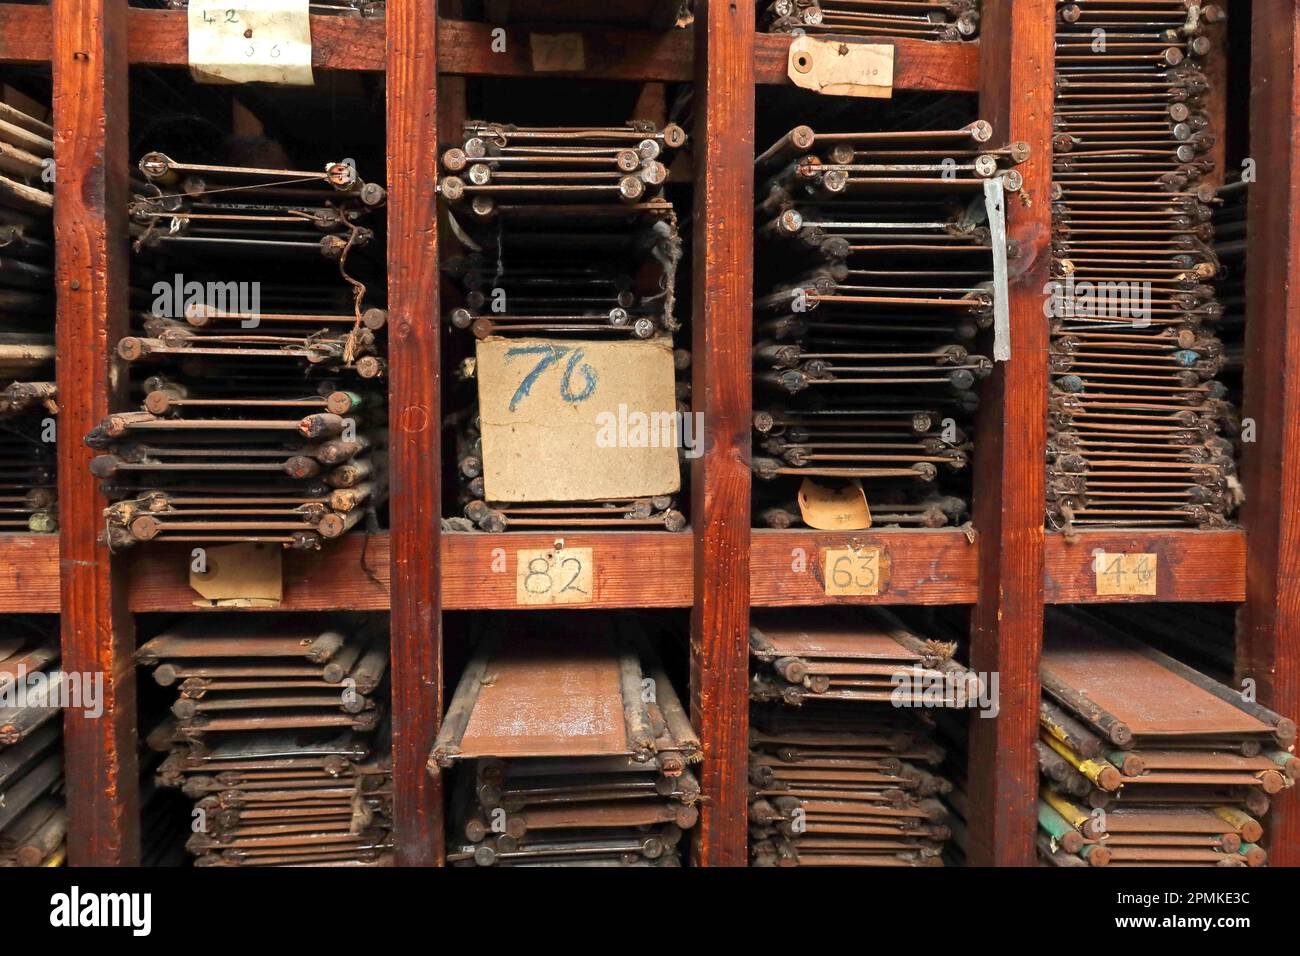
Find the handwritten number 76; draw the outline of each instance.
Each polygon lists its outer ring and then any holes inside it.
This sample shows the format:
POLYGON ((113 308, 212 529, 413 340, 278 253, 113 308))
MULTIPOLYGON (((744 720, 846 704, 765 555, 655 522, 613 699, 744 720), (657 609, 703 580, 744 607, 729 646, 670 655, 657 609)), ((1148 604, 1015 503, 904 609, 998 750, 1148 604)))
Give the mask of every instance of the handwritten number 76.
POLYGON ((567 355, 568 360, 560 381, 560 393, 563 400, 569 402, 582 402, 595 391, 597 376, 591 366, 581 362, 585 355, 585 349, 566 346, 537 345, 512 347, 506 351, 506 364, 519 356, 536 356, 538 360, 536 364, 521 381, 509 403, 510 412, 516 411, 522 400, 528 396, 542 374, 567 355), (584 381, 582 387, 576 392, 572 387, 575 372, 580 374, 584 381))

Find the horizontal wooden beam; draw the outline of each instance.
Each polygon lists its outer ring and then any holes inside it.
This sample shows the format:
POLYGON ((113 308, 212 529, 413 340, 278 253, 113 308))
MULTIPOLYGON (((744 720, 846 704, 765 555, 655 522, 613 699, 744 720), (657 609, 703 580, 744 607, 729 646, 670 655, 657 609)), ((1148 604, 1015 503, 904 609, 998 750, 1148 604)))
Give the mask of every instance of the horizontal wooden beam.
MULTIPOLYGON (((832 603, 957 604, 974 602, 978 580, 977 549, 960 530, 941 529, 932 531, 871 531, 847 534, 794 530, 754 530, 751 547, 751 603, 755 606, 811 606, 832 603), (824 548, 881 547, 889 567, 878 596, 826 597, 821 565, 824 548)), ((1245 600, 1245 534, 1241 531, 1168 530, 1145 532, 1083 532, 1072 545, 1059 534, 1046 535, 1046 601, 1054 604, 1107 601, 1238 602, 1245 600), (1092 559, 1097 548, 1110 553, 1152 553, 1157 555, 1157 594, 1130 598, 1097 595, 1092 559)), ((593 547, 596 569, 594 607, 689 607, 692 602, 692 556, 690 535, 651 532, 529 533, 448 533, 443 536, 443 599, 446 609, 498 609, 515 607, 515 552, 548 547, 562 536, 568 547, 593 547)), ((318 552, 285 552, 285 610, 388 610, 390 538, 385 534, 347 537, 318 552)), ((0 534, 0 612, 58 613, 58 541, 55 535, 0 534)), ((132 612, 183 611, 198 597, 188 586, 188 551, 159 545, 127 552, 132 612)))
MULTIPOLYGON (((584 33, 583 69, 577 70, 535 70, 527 28, 505 27, 504 43, 493 44, 493 24, 447 20, 440 23, 439 71, 448 74, 503 77, 580 76, 607 80, 685 82, 694 80, 694 30, 649 31, 645 30, 601 30, 584 33)), ((978 43, 946 43, 888 38, 872 41, 895 47, 894 88, 901 90, 942 90, 973 91, 977 88, 978 43)), ((783 35, 755 34, 755 81, 762 84, 787 85, 787 50, 793 38, 783 35)), ((540 28, 535 32, 555 32, 540 28)))
POLYGON ((52 48, 52 26, 51 11, 48 6, 39 6, 0 4, 0 62, 11 63, 33 63, 50 62, 52 48))
POLYGON ((1165 530, 1114 532, 1081 532, 1074 543, 1067 543, 1061 534, 1046 535, 1045 579, 1047 603, 1122 602, 1126 601, 1167 602, 1242 602, 1245 598, 1246 558, 1246 534, 1239 530, 1209 531, 1171 529, 1165 530), (1097 594, 1097 579, 1093 564, 1095 551, 1110 553, 1143 553, 1156 555, 1155 595, 1118 596, 1097 594))
MULTIPOLYGON (((939 42, 897 38, 866 38, 862 42, 891 46, 894 50, 894 70, 893 89, 898 90, 919 90, 977 92, 979 84, 979 56, 980 46, 978 42, 939 42)), ((788 49, 793 37, 774 34, 758 34, 755 39, 755 77, 758 84, 788 84, 788 49)))
POLYGON ((751 534, 750 568, 752 606, 809 606, 841 603, 948 604, 973 603, 978 593, 978 548, 958 529, 941 529, 930 531, 905 530, 832 533, 801 530, 779 531, 758 529, 751 534), (880 548, 878 595, 828 596, 824 576, 825 550, 880 548))
POLYGON ((503 77, 581 77, 609 80, 683 82, 692 80, 693 52, 693 30, 656 31, 604 29, 584 33, 582 68, 577 70, 535 69, 529 33, 579 32, 563 27, 523 28, 455 20, 441 20, 439 24, 438 69, 442 74, 503 77), (494 42, 493 32, 504 29, 504 42, 494 42))
POLYGON ((0 534, 0 612, 58 613, 60 609, 59 542, 57 534, 0 534))
POLYGON ((517 552, 548 549, 561 539, 566 549, 591 548, 593 576, 592 599, 588 604, 567 605, 572 608, 689 607, 692 602, 692 541, 689 533, 607 531, 586 533, 568 532, 515 533, 492 535, 468 532, 443 534, 442 596, 444 610, 516 608, 517 552))
MULTIPOLYGON (((690 82, 694 78, 694 31, 601 30, 585 34, 583 71, 535 71, 526 28, 506 27, 504 50, 493 52, 491 24, 453 20, 440 21, 438 44, 439 71, 446 74, 507 77, 572 76, 639 82, 690 82)), ((895 90, 975 91, 977 87, 979 42, 945 43, 894 38, 870 41, 893 46, 895 53, 895 90)), ((381 18, 357 18, 322 15, 312 17, 313 66, 324 69, 382 72, 385 68, 385 21, 381 18)), ((129 59, 133 65, 188 66, 188 18, 184 11, 133 9, 129 11, 129 59)), ((52 43, 49 7, 0 4, 0 62, 27 63, 49 62, 52 43)), ((787 50, 792 37, 759 33, 755 37, 755 77, 758 84, 787 84, 787 50)))
MULTIPOLYGON (((659 532, 623 532, 565 533, 548 532, 493 535, 474 533, 445 533, 442 537, 442 595, 445 610, 516 608, 517 551, 549 549, 561 538, 567 547, 593 549, 593 601, 573 607, 690 607, 692 600, 690 535, 659 532)), ((283 567, 284 589, 281 611, 388 610, 389 604, 391 538, 385 533, 371 536, 350 535, 315 552, 285 551, 283 567)), ((160 545, 133 549, 127 553, 131 610, 138 613, 185 610, 199 597, 188 585, 189 550, 160 545)), ((7 592, 0 576, 0 597, 7 592)))
MULTIPOLYGON (((319 15, 311 17, 312 57, 314 67, 325 69, 381 72, 385 71, 385 21, 381 18, 365 18, 319 15)), ((129 59, 132 64, 154 66, 188 66, 188 17, 185 11, 133 9, 129 11, 129 59)))
MULTIPOLYGON (((285 551, 283 559, 283 611, 369 610, 389 610, 390 552, 389 534, 370 535, 350 535, 317 551, 285 551)), ((190 547, 159 544, 130 549, 120 558, 126 563, 130 610, 137 613, 189 610, 200 596, 189 587, 190 547)))

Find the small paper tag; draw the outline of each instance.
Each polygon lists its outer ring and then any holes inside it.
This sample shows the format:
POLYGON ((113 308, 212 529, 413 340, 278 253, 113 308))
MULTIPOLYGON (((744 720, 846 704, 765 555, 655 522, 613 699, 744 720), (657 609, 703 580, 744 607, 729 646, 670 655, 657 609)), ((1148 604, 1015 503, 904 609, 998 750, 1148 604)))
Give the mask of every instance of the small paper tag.
POLYGON ((562 549, 521 550, 517 552, 517 575, 516 604, 521 605, 589 604, 593 599, 594 560, 592 548, 566 548, 562 549))
POLYGON ((887 98, 892 96, 894 61, 894 46, 884 44, 867 44, 833 40, 824 41, 800 35, 792 41, 788 53, 788 76, 795 85, 824 95, 887 98))
POLYGON ((1097 595, 1157 595, 1157 555, 1152 553, 1113 553, 1098 552, 1094 558, 1094 566, 1097 595))
POLYGON ((188 8, 189 40, 189 62, 194 80, 205 83, 240 83, 259 82, 300 86, 313 85, 309 0, 190 0, 188 8))
POLYGON ((803 520, 812 529, 832 531, 863 530, 872 527, 871 514, 861 482, 855 479, 842 488, 833 488, 819 484, 811 479, 804 479, 798 493, 798 503, 803 520))
POLYGON ((824 592, 827 596, 874 596, 880 594, 882 582, 882 549, 878 547, 859 547, 861 548, 824 549, 822 564, 824 592))
POLYGON ((273 544, 238 543, 207 548, 204 557, 205 572, 197 572, 191 567, 189 584, 203 599, 192 602, 198 607, 274 608, 280 605, 283 593, 282 560, 283 549, 273 544))
POLYGON ((533 33, 529 35, 533 69, 539 72, 557 71, 574 72, 585 70, 585 50, 583 36, 578 33, 546 34, 533 33))

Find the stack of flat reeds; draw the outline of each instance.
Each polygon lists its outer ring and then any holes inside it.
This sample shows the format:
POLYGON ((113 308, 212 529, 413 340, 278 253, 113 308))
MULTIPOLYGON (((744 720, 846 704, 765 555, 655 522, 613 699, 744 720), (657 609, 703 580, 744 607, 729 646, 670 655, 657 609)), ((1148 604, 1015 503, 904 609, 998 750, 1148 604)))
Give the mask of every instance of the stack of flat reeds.
POLYGON ((388 738, 388 641, 382 628, 363 622, 336 619, 332 630, 318 620, 213 616, 186 619, 143 644, 136 655, 160 686, 178 688, 171 715, 147 735, 150 747, 167 754, 155 774, 159 785, 178 788, 194 802, 197 824, 186 845, 200 866, 385 865, 390 861, 391 777, 388 738))
POLYGON ((0 102, 0 531, 54 532, 57 528, 55 453, 53 417, 57 412, 54 364, 52 194, 53 130, 49 123, 21 108, 0 102))
POLYGON ((383 386, 385 310, 364 303, 383 283, 365 274, 376 235, 362 223, 384 200, 384 189, 360 179, 351 163, 331 163, 321 172, 177 163, 161 153, 148 153, 139 166, 148 183, 131 202, 134 247, 154 270, 152 294, 133 293, 138 332, 117 342, 118 356, 153 373, 136 382, 141 409, 111 414, 85 438, 88 445, 101 451, 90 466, 115 504, 106 510, 108 544, 115 548, 153 539, 202 543, 257 541, 309 549, 346 532, 383 505, 387 495, 385 399, 383 386))
POLYGON ((1224 310, 1208 281, 1219 271, 1209 205, 1217 194, 1205 177, 1212 170, 1211 89, 1202 64, 1212 45, 1204 27, 1223 18, 1220 7, 1165 0, 1122 3, 1079 0, 1058 8, 1053 186, 1053 279, 1048 301, 1052 333, 1047 516, 1052 528, 1224 526, 1241 498, 1228 432, 1236 416, 1217 377, 1226 359, 1214 329, 1224 310))
POLYGON ((62 701, 67 699, 66 677, 57 669, 59 658, 57 629, 35 624, 28 627, 22 619, 12 618, 6 634, 0 637, 0 795, 0 866, 58 866, 65 861, 66 816, 63 796, 62 701))
POLYGON ((892 37, 939 41, 956 41, 976 37, 979 25, 979 0, 771 0, 765 4, 759 3, 760 22, 769 32, 838 37, 892 37))
MULTIPOLYGON (((527 396, 540 375, 553 366, 561 376, 561 393, 572 412, 597 389, 597 376, 580 363, 593 342, 654 342, 671 351, 671 334, 680 327, 674 315, 675 282, 682 251, 673 205, 662 195, 671 156, 687 139, 679 126, 637 121, 618 127, 523 127, 474 121, 465 124, 463 144, 444 151, 439 189, 462 240, 465 253, 444 263, 444 272, 459 283, 463 300, 445 316, 452 327, 471 331, 480 344, 501 337, 512 340, 511 360, 522 358, 537 372, 525 379, 515 397, 527 396)), ((485 450, 479 413, 482 384, 473 359, 461 365, 465 381, 480 391, 465 399, 466 410, 447 419, 457 438, 461 496, 467 527, 495 532, 514 527, 660 527, 676 531, 686 527, 673 492, 582 497, 565 500, 493 492, 491 448, 485 450)), ((673 407, 653 410, 669 417, 687 410, 685 383, 678 383, 673 407)), ((679 374, 689 367, 689 352, 673 352, 673 367, 679 374)), ((504 458, 518 449, 496 452, 504 458)))
POLYGON ((480 642, 461 679, 429 759, 429 772, 436 775, 461 761, 474 760, 473 773, 462 773, 452 806, 448 862, 459 866, 677 866, 682 833, 697 822, 700 784, 688 766, 701 758, 700 743, 678 696, 644 634, 632 624, 613 618, 594 621, 577 633, 551 620, 525 634, 496 629, 480 642))
POLYGON ((992 361, 975 346, 980 328, 995 328, 995 352, 1005 303, 999 303, 997 272, 1006 255, 1002 194, 1019 190, 1022 180, 1014 166, 1029 157, 1026 145, 990 146, 991 125, 979 120, 958 129, 824 134, 799 125, 758 157, 758 275, 777 277, 777 283, 757 290, 754 358, 756 397, 754 473, 762 480, 756 497, 760 521, 779 528, 808 517, 794 503, 812 482, 865 483, 870 524, 933 527, 965 520, 965 484, 958 480, 971 452, 970 420, 977 403, 974 385, 992 371, 992 361))
POLYGON ((1052 611, 1048 617, 1041 667, 1042 689, 1038 756, 1042 779, 1038 809, 1040 854, 1047 863, 1065 866, 1260 866, 1267 860, 1260 842, 1271 797, 1290 787, 1300 772, 1300 762, 1290 750, 1296 738, 1296 724, 1132 636, 1138 628, 1119 628, 1081 612, 1052 611))
POLYGON ((846 615, 823 618, 816 629, 801 628, 795 616, 783 613, 762 615, 751 629, 751 651, 758 671, 751 684, 751 722, 749 779, 751 862, 761 866, 939 866, 951 831, 949 809, 938 797, 952 793, 952 784, 936 772, 946 753, 935 741, 935 724, 924 709, 942 710, 973 705, 981 694, 978 677, 950 659, 956 646, 919 637, 882 611, 860 621, 846 615))

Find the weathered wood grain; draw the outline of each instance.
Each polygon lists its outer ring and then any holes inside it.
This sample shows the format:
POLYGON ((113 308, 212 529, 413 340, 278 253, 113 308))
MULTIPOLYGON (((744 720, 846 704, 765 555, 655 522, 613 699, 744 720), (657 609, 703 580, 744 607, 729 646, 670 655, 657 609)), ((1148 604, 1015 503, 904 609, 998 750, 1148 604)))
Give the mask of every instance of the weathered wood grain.
POLYGON ((978 547, 959 529, 942 529, 930 531, 892 530, 834 533, 799 530, 754 530, 750 556, 750 603, 754 606, 807 606, 864 603, 895 604, 951 604, 974 603, 978 593, 978 547), (851 547, 880 547, 888 570, 882 577, 879 596, 849 597, 826 597, 820 554, 824 548, 840 549, 851 547))
POLYGON ((2 534, 0 538, 0 613, 58 613, 60 608, 59 543, 56 534, 2 534))
POLYGON ((94 719, 78 708, 64 712, 69 858, 74 865, 131 865, 139 860, 139 774, 136 745, 136 673, 132 622, 108 550, 97 542, 104 503, 88 467, 92 452, 80 440, 107 412, 125 375, 113 375, 114 348, 127 317, 127 105, 126 4, 121 0, 53 0, 53 105, 56 172, 54 221, 56 245, 58 428, 58 471, 62 657, 65 670, 104 674, 103 713, 94 719))
POLYGON ((433 5, 423 0, 390 0, 387 6, 388 219, 390 397, 389 402, 392 607, 391 612, 394 795, 394 824, 399 864, 430 865, 444 862, 444 832, 441 787, 424 769, 443 711, 442 626, 440 603, 441 438, 436 170, 437 166, 437 44, 439 24, 433 5))
MULTIPOLYGON (((980 42, 947 43, 899 38, 869 38, 865 41, 894 47, 894 89, 975 92, 979 89, 980 42)), ((788 84, 788 48, 793 39, 789 36, 761 33, 755 37, 755 72, 757 82, 763 84, 788 84)))
POLYGON ((704 799, 696 837, 697 863, 715 866, 742 866, 747 862, 748 644, 750 512, 750 439, 753 248, 754 67, 755 5, 751 0, 704 0, 696 5, 694 161, 695 180, 692 336, 693 411, 703 414, 704 455, 693 462, 691 518, 694 538, 694 606, 691 621, 691 711, 705 751, 700 777, 704 799))
POLYGON ((53 44, 53 31, 50 7, 9 4, 1 4, 0 9, 0 63, 37 63, 49 61, 53 44))
MULTIPOLYGON (((383 18, 360 18, 320 15, 311 17, 312 55, 313 67, 329 69, 380 72, 385 70, 385 22, 383 18)), ((188 20, 186 11, 130 9, 128 36, 130 63, 143 65, 184 67, 188 65, 188 20)))
MULTIPOLYGON (((323 611, 336 610, 385 611, 389 609, 391 538, 387 533, 368 536, 356 532, 329 544, 320 551, 285 551, 283 557, 283 611, 323 611)), ((200 596, 189 587, 190 552, 187 547, 159 544, 130 550, 118 559, 126 566, 130 610, 135 613, 195 610, 193 603, 200 596)))
POLYGON ((1210 531, 1172 529, 1153 531, 1117 532, 1081 532, 1076 543, 1067 543, 1061 534, 1047 534, 1045 549, 1045 601, 1053 604, 1150 601, 1173 602, 1236 602, 1244 599, 1246 574, 1246 535, 1240 530, 1210 531), (1139 596, 1097 596, 1093 556, 1098 549, 1107 553, 1147 553, 1156 555, 1156 594, 1139 596))
POLYGON ((972 618, 971 667, 1000 674, 1000 712, 995 719, 972 720, 967 789, 970 805, 980 809, 969 818, 968 860, 976 865, 1028 865, 1034 861, 1038 768, 1035 753, 1039 691, 1038 668, 1043 621, 1045 462, 1048 377, 1048 327, 1042 308, 1050 261, 1050 186, 1054 53, 1054 5, 1040 0, 985 0, 981 21, 980 115, 993 124, 998 143, 1019 140, 1031 144, 1031 159, 1020 167, 1025 182, 1020 196, 1008 195, 1008 237, 1019 243, 1020 256, 1011 261, 1010 298, 1012 354, 983 385, 975 449, 973 519, 981 534, 979 596, 972 618))

